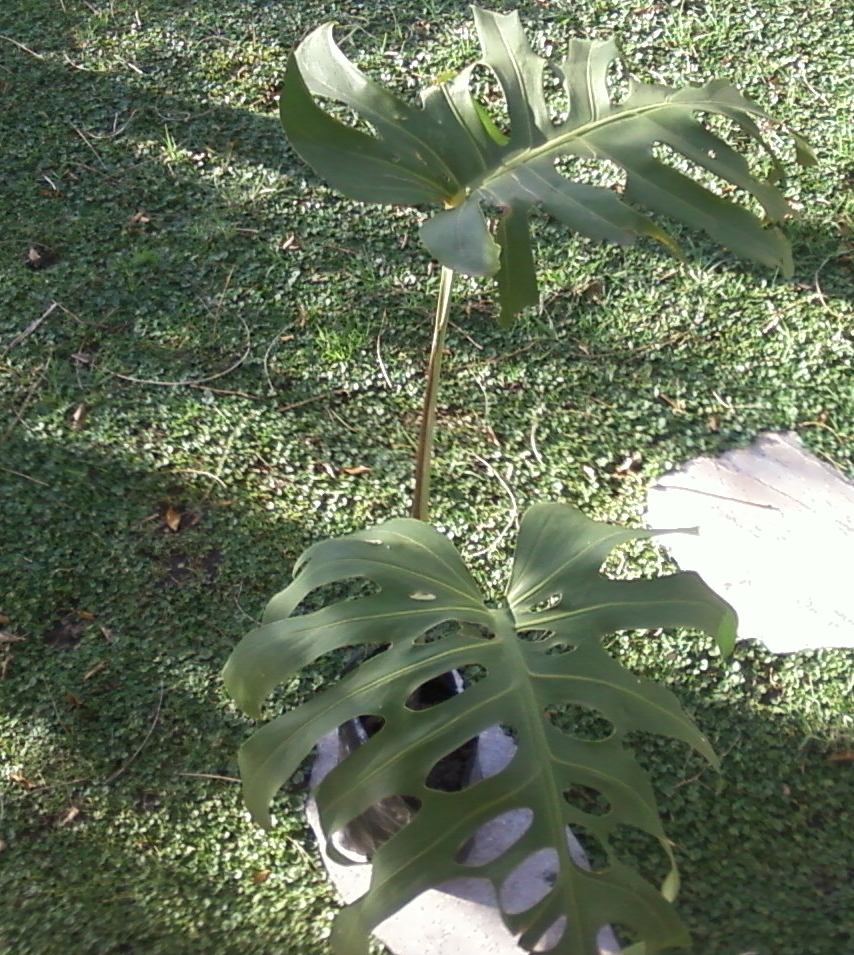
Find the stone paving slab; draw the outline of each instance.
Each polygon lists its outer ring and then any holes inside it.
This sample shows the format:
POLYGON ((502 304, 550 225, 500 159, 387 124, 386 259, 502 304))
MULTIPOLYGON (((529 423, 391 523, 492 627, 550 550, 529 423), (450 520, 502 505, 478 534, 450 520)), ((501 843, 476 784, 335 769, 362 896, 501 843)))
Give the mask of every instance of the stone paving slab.
POLYGON ((662 477, 649 491, 646 523, 653 528, 698 527, 698 535, 674 534, 659 539, 682 569, 698 571, 707 583, 731 603, 739 615, 739 637, 759 640, 777 654, 824 647, 854 647, 854 485, 833 468, 807 451, 795 433, 764 433, 748 448, 732 451, 717 458, 701 457, 662 477))

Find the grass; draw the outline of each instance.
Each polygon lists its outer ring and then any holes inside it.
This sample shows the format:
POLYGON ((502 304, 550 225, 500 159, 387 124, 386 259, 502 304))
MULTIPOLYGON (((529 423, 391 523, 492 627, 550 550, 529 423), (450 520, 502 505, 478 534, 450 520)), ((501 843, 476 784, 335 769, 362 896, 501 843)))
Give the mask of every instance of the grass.
MULTIPOLYGON (((474 52, 464 3, 346 2, 5 0, 0 11, 0 177, 0 324, 1 629, 16 640, 0 645, 0 946, 19 955, 143 953, 322 953, 336 900, 323 879, 301 812, 299 787, 281 797, 276 832, 266 837, 248 824, 235 783, 235 749, 250 727, 224 699, 218 674, 226 655, 310 541, 406 511, 434 274, 413 236, 413 213, 355 207, 323 187, 287 148, 275 119, 275 92, 289 48, 312 25, 334 16, 368 67, 392 84, 423 83, 474 52), (36 270, 24 265, 30 248, 52 265, 36 270)), ((666 82, 727 74, 813 141, 821 164, 793 177, 795 279, 791 283, 739 264, 696 236, 684 266, 650 249, 600 248, 539 224, 544 305, 506 334, 496 329, 493 289, 469 282, 458 290, 442 395, 434 513, 488 583, 497 586, 508 541, 489 559, 484 552, 509 519, 508 487, 521 507, 545 495, 579 504, 596 517, 638 519, 646 483, 676 462, 745 443, 763 429, 796 429, 812 450, 850 475, 854 472, 851 271, 851 14, 827 0, 617 4, 609 0, 547 1, 519 3, 534 32, 618 34, 633 70, 666 82), (617 466, 634 452, 640 467, 626 476, 617 466)), ((850 654, 837 650, 778 657, 745 643, 727 668, 694 635, 676 633, 651 642, 615 640, 615 651, 680 694, 724 756, 721 777, 706 771, 676 745, 641 740, 683 871, 680 907, 694 934, 696 955, 835 955, 851 937, 851 767, 830 757, 851 748, 850 654)), ((286 703, 303 699, 324 677, 313 670, 285 692, 286 703)))

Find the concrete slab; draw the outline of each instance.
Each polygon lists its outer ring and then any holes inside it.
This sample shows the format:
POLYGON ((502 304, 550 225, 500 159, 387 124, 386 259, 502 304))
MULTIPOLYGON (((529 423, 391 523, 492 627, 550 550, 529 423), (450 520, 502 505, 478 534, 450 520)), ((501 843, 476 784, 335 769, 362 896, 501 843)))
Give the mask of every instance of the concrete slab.
POLYGON ((729 452, 717 458, 699 458, 661 478, 649 491, 646 521, 651 528, 698 527, 699 535, 673 534, 659 539, 682 569, 696 571, 736 609, 740 620, 739 637, 760 640, 773 652, 784 653, 808 649, 854 646, 854 486, 833 468, 809 453, 795 433, 762 434, 750 447, 729 452))
MULTIPOLYGON (((374 934, 396 955, 520 955, 521 950, 502 922, 492 886, 483 879, 461 878, 446 883, 440 888, 424 893, 382 924, 374 934)), ((556 853, 548 850, 531 855, 502 886, 502 906, 509 912, 524 911, 545 895, 552 883, 555 871, 556 853)), ((491 822, 476 833, 468 859, 474 863, 497 857, 522 835, 530 823, 530 811, 520 810, 507 813, 491 822)), ((306 808, 307 817, 318 839, 324 865, 345 902, 350 902, 367 892, 371 875, 371 865, 342 866, 331 860, 325 852, 325 838, 320 829, 316 806, 310 798, 306 808)), ((493 775, 509 763, 514 751, 514 742, 496 726, 482 734, 479 740, 479 771, 482 778, 493 775)), ((320 742, 312 773, 312 788, 335 766, 339 755, 337 734, 330 734, 320 742)), ((619 955, 620 947, 612 931, 604 926, 598 937, 599 955, 619 955)), ((577 841, 569 838, 570 851, 578 865, 587 866, 583 850, 577 841)), ((556 942, 561 930, 558 926, 556 932, 540 942, 540 950, 544 951, 556 942)), ((345 851, 345 855, 360 861, 358 857, 345 851)))

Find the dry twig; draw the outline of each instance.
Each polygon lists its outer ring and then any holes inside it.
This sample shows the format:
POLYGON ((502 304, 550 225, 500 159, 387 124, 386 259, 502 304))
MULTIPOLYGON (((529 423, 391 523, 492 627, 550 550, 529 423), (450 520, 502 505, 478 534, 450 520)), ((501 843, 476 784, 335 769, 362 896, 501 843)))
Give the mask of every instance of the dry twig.
POLYGON ((21 332, 14 336, 4 350, 3 354, 5 355, 20 344, 35 331, 51 314, 57 308, 58 304, 55 300, 46 310, 44 313, 29 323, 21 332))
MULTIPOLYGON (((226 368, 213 374, 194 379, 186 379, 166 381, 154 379, 144 379, 117 372, 107 370, 107 374, 124 381, 142 385, 168 387, 197 387, 226 376, 243 364, 251 351, 251 332, 245 320, 241 318, 247 337, 246 347, 240 357, 226 368)), ((239 392, 227 392, 233 394, 239 394, 246 397, 258 397, 239 392)), ((208 389, 213 391, 217 389, 208 389)))
POLYGON ((146 735, 126 763, 105 780, 105 784, 109 785, 122 776, 136 760, 147 744, 159 720, 163 701, 165 694, 165 688, 161 683, 160 694, 153 718, 146 735))
POLYGON ((45 55, 38 53, 19 41, 5 35, 0 35, 0 40, 4 40, 12 44, 24 52, 39 60, 45 60, 45 55))
POLYGON ((32 399, 38 386, 44 377, 51 363, 52 356, 49 356, 47 361, 44 366, 40 369, 35 381, 31 384, 23 400, 20 404, 16 415, 3 434, 0 441, 5 441, 9 436, 17 425, 22 419, 26 410, 32 399))
POLYGON ((380 371, 385 383, 389 390, 393 390, 393 385, 390 379, 387 368, 382 356, 381 347, 381 342, 383 327, 385 316, 384 317, 376 338, 376 356, 380 371))
POLYGON ((505 526, 492 542, 485 548, 472 555, 474 557, 486 556, 494 551, 507 534, 517 523, 519 511, 517 500, 513 491, 508 483, 489 461, 474 453, 473 456, 501 486, 509 498, 511 506, 509 518, 505 526))
POLYGON ((92 152, 100 166, 107 171, 107 167, 100 155, 95 148, 88 136, 79 128, 74 124, 70 123, 71 127, 78 135, 92 152))
POLYGON ((181 777, 197 778, 223 781, 233 783, 240 783, 241 781, 238 777, 234 777, 217 774, 208 773, 186 772, 182 772, 177 775, 181 777))
POLYGON ((11 468, 8 468, 4 466, 0 466, 0 470, 5 472, 22 478, 35 484, 46 487, 51 486, 46 482, 11 468))

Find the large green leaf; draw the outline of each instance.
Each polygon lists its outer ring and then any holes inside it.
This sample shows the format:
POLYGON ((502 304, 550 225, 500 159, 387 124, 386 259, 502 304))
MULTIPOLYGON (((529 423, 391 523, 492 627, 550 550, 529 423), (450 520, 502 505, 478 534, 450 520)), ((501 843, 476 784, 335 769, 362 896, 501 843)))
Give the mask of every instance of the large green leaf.
MULTIPOLYGON (((597 929, 613 920, 632 926, 652 952, 686 941, 685 930, 666 897, 618 858, 610 840, 617 826, 629 824, 657 838, 670 856, 649 781, 621 738, 637 729, 683 740, 714 763, 713 749, 667 690, 628 672, 603 649, 600 638, 616 629, 687 626, 715 635, 725 653, 733 646, 735 613, 692 572, 650 580, 617 581, 600 574, 601 564, 616 545, 652 533, 595 523, 568 506, 541 503, 523 517, 509 589, 497 606, 486 600, 450 542, 426 523, 404 518, 311 547, 297 564, 294 581, 268 605, 261 627, 244 637, 225 667, 225 684, 242 709, 258 718, 272 689, 324 654, 346 647, 388 645, 329 688, 262 727, 241 747, 240 762, 246 802, 256 821, 270 825, 269 802, 321 737, 357 716, 373 715, 385 721, 381 730, 334 769, 317 790, 317 800, 324 832, 335 833, 380 800, 395 796, 415 797, 421 805, 413 820, 376 851, 370 892, 339 914, 332 937, 340 953, 367 952, 366 936, 378 924, 424 890, 461 874, 485 877, 497 887, 522 860, 542 847, 553 847, 559 859, 556 883, 543 900, 524 912, 503 917, 529 950, 561 915, 568 917, 557 955, 592 955, 597 929), (510 725, 517 735, 518 751, 505 769, 458 792, 441 792, 425 785, 430 770, 438 761, 494 724, 510 725), (525 835, 495 861, 474 869, 457 861, 458 851, 481 825, 508 810, 524 807, 534 813, 525 835), (440 674, 476 665, 487 672, 460 694, 425 710, 406 706, 415 690, 440 674), (612 736, 594 741, 575 737, 553 722, 554 707, 569 703, 595 710, 613 724, 612 736), (567 826, 584 825, 608 852, 607 868, 588 872, 573 862, 567 846, 567 826), (330 603, 312 612, 294 614, 308 595, 327 584, 355 579, 372 581, 374 593, 330 603), (585 812, 569 803, 566 793, 577 784, 597 790, 611 807, 603 816, 585 812), (453 621, 464 625, 448 633, 439 626, 453 621)), ((676 887, 675 865, 663 891, 670 898, 676 887)))
MULTIPOLYGON (((282 124, 297 153, 338 190, 359 201, 398 204, 436 203, 444 208, 421 226, 422 241, 443 265, 473 275, 498 274, 502 320, 507 322, 522 308, 538 301, 528 218, 536 205, 579 233, 597 239, 628 243, 643 233, 673 247, 669 234, 637 206, 704 231, 740 256, 791 273, 790 245, 775 226, 789 211, 779 188, 753 174, 744 158, 704 124, 700 116, 717 115, 731 120, 749 137, 768 149, 757 123, 770 117, 723 79, 678 89, 633 81, 626 99, 614 103, 606 79, 617 52, 613 41, 572 40, 567 58, 549 65, 561 77, 569 102, 568 118, 555 123, 543 88, 546 61, 532 51, 516 13, 500 15, 473 7, 483 63, 493 71, 503 91, 510 119, 509 136, 503 136, 471 93, 473 66, 423 92, 419 107, 392 94, 355 67, 335 44, 331 23, 312 32, 291 55, 280 99, 282 124), (759 201, 765 220, 701 184, 656 156, 660 144, 759 201), (555 160, 566 157, 613 162, 627 172, 624 194, 577 180, 555 168, 555 160), (368 124, 368 130, 351 127, 324 110, 315 98, 342 103, 368 124), (492 230, 483 209, 499 209, 497 227, 492 230)), ((808 146, 793 133, 800 160, 812 161, 808 146)))

